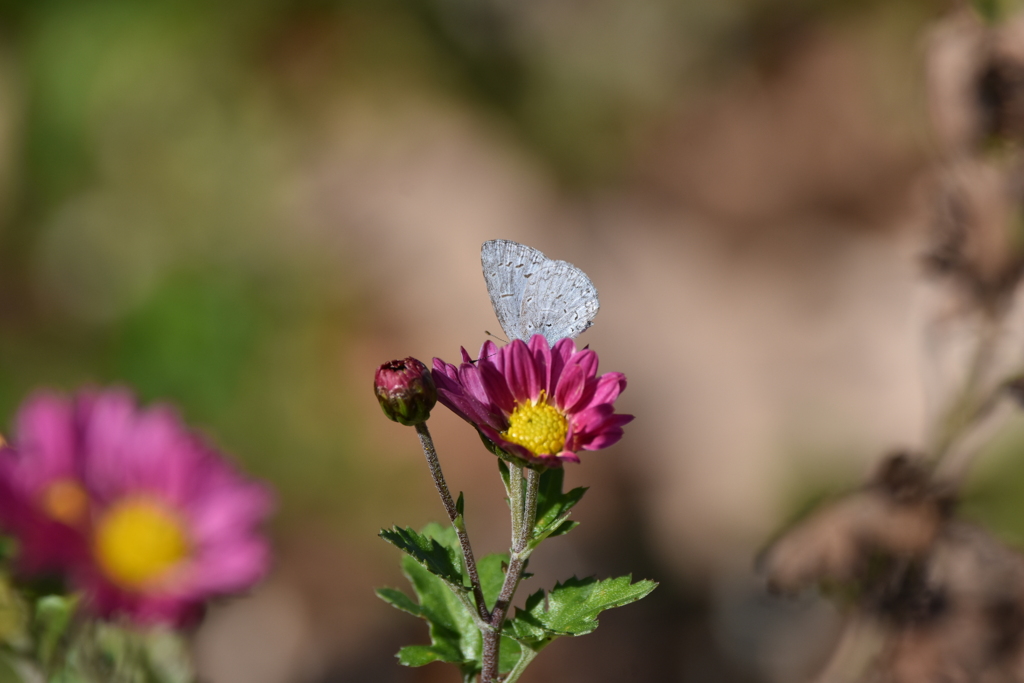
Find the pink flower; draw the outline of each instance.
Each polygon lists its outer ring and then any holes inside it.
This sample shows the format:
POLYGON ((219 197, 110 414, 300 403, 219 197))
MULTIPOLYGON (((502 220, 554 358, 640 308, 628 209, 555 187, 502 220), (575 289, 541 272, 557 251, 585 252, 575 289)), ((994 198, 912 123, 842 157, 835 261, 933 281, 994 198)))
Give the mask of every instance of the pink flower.
POLYGON ((88 522, 88 497, 83 487, 78 444, 77 412, 71 403, 52 394, 39 393, 25 402, 17 415, 15 427, 15 447, 8 445, 0 450, 0 519, 6 529, 20 540, 19 569, 28 574, 56 572, 85 560, 89 554, 84 529, 88 522))
POLYGON ((264 485, 242 478, 218 452, 185 428, 172 408, 160 405, 140 410, 129 392, 117 389, 78 395, 74 401, 43 393, 29 400, 19 414, 17 431, 11 447, 0 451, 0 486, 9 490, 10 504, 0 504, 0 520, 22 543, 25 571, 61 569, 84 595, 91 609, 102 616, 126 615, 141 623, 160 622, 180 624, 198 616, 207 598, 246 589, 264 575, 269 565, 269 545, 257 528, 272 509, 272 495, 264 485), (70 549, 66 554, 53 549, 66 541, 70 549))
POLYGON ((622 427, 633 419, 632 415, 614 414, 614 402, 626 386, 626 377, 618 371, 597 376, 598 356, 590 349, 577 350, 573 339, 561 339, 550 348, 544 336, 537 334, 527 343, 517 340, 500 349, 491 341, 485 342, 475 364, 463 348, 463 363, 457 367, 434 358, 434 376, 439 401, 476 427, 482 435, 504 451, 527 462, 547 466, 560 466, 564 461, 579 462, 577 450, 596 450, 612 445, 622 437, 622 427))

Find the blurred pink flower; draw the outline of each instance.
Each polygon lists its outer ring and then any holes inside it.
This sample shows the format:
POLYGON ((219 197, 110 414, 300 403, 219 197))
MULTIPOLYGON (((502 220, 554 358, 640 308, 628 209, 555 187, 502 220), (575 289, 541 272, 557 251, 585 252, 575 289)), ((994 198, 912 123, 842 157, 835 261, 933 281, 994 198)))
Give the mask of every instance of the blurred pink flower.
POLYGON ((272 495, 264 485, 243 478, 220 454, 184 427, 175 411, 164 405, 139 410, 131 393, 118 389, 79 394, 73 401, 45 393, 31 398, 21 411, 12 445, 0 452, 0 486, 8 489, 10 504, 0 504, 0 519, 22 544, 25 570, 61 569, 84 594, 90 609, 103 616, 126 615, 137 621, 179 624, 197 617, 206 598, 246 589, 265 574, 269 563, 269 545, 257 528, 272 509, 272 495), (67 541, 68 553, 53 550, 67 541))
POLYGON ((546 339, 538 333, 527 343, 515 340, 500 349, 491 341, 485 342, 475 364, 463 348, 463 362, 459 367, 434 358, 434 377, 439 401, 476 427, 483 436, 508 453, 531 463, 547 466, 560 466, 564 461, 579 462, 577 450, 596 450, 612 445, 622 437, 623 428, 634 416, 614 413, 614 402, 626 386, 626 377, 617 371, 597 376, 598 355, 590 349, 577 350, 572 339, 561 339, 550 347, 546 339))
POLYGON ((20 542, 18 564, 23 573, 34 574, 59 571, 87 560, 89 554, 85 531, 88 520, 88 496, 83 488, 79 441, 78 412, 69 401, 49 393, 37 393, 25 402, 17 415, 13 442, 0 449, 0 521, 20 542))

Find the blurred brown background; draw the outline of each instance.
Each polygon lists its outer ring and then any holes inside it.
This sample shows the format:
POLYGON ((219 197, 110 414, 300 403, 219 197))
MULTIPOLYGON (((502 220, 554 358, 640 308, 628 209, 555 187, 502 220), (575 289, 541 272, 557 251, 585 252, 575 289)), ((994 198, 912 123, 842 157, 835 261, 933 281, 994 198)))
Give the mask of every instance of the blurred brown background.
MULTIPOLYGON (((132 385, 145 400, 168 399, 279 493, 277 570, 254 594, 217 606, 194 638, 200 669, 210 683, 458 680, 454 667, 400 668, 391 656, 401 644, 426 641, 426 626, 375 599, 375 585, 403 586, 396 551, 375 537, 383 525, 420 525, 443 516, 412 432, 384 420, 369 388, 376 365, 405 355, 454 361, 462 344, 474 352, 496 324, 479 269, 479 246, 486 238, 516 239, 584 268, 601 292, 602 311, 581 340, 630 380, 619 409, 638 415, 621 443, 568 469, 571 484, 592 487, 575 514, 581 528, 542 547, 522 594, 570 575, 632 573, 663 584, 644 602, 606 614, 594 636, 557 642, 532 666, 523 681, 801 681, 825 658, 839 626, 835 611, 813 598, 769 599, 751 571, 755 554, 808 500, 855 485, 885 451, 920 446, 928 408, 922 374, 920 182, 936 153, 926 105, 924 56, 930 27, 950 6, 936 1, 678 0, 259 0, 241 1, 7 0, 0 3, 0 408, 5 424, 32 387, 118 382, 132 385)), ((470 531, 480 553, 505 549, 509 532, 495 463, 469 427, 439 408, 432 425, 451 488, 466 491, 470 531)), ((982 467, 969 509, 1002 535, 1024 539, 1024 470, 1010 433, 982 467)))

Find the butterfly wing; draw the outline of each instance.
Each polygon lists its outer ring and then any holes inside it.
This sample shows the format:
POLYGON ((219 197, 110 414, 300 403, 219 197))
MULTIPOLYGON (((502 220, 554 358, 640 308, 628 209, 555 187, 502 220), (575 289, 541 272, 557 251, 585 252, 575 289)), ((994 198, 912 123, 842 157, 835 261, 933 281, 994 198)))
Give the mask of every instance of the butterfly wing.
POLYGON ((543 334, 551 344, 562 338, 575 338, 592 324, 600 305, 596 288, 583 271, 568 262, 547 259, 538 272, 528 279, 520 306, 519 317, 520 325, 526 339, 536 333, 543 334))
POLYGON ((491 240, 484 243, 481 250, 481 260, 484 277, 493 308, 503 331, 510 341, 514 339, 528 340, 530 335, 523 329, 521 312, 523 299, 528 284, 548 260, 540 251, 509 240, 491 240))

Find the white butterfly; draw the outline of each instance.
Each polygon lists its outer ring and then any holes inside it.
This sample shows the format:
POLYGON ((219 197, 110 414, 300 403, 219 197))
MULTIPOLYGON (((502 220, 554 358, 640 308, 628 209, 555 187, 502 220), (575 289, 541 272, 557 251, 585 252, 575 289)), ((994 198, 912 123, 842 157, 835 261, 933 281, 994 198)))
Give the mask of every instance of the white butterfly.
POLYGON ((484 276, 494 311, 502 328, 510 341, 516 339, 527 341, 536 333, 543 334, 551 345, 563 338, 575 338, 592 324, 600 306, 596 288, 583 271, 568 262, 549 259, 539 250, 508 240, 489 240, 482 245, 481 258, 484 276))

